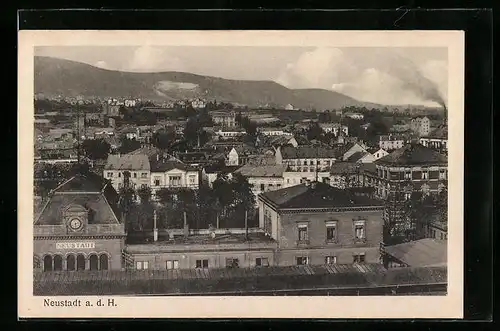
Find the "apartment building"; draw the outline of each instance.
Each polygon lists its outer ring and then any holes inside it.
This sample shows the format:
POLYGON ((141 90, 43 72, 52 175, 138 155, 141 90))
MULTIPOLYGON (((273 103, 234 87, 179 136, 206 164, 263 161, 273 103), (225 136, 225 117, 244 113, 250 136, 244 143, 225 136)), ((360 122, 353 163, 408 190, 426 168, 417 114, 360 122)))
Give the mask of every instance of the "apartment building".
POLYGON ((275 154, 276 160, 276 164, 281 165, 287 165, 289 171, 304 172, 312 172, 312 173, 324 171, 330 168, 330 167, 336 160, 336 152, 334 149, 322 147, 302 146, 295 147, 289 146, 285 146, 283 147, 278 147, 275 154))
POLYGON ((378 263, 380 258, 379 248, 383 234, 383 209, 382 202, 362 195, 357 195, 347 190, 342 190, 323 183, 311 182, 261 194, 259 198, 259 227, 263 229, 266 234, 275 240, 277 244, 275 264, 280 266, 295 265, 309 265, 368 263, 378 263))

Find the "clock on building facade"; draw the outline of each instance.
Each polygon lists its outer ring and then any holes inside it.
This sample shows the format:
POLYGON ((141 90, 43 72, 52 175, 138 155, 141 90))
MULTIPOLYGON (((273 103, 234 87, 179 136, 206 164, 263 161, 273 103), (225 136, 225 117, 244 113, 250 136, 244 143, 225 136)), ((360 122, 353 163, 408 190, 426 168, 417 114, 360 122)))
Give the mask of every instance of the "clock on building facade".
POLYGON ((73 231, 77 231, 77 230, 81 229, 82 225, 83 225, 82 221, 78 218, 71 218, 69 222, 69 226, 73 231))

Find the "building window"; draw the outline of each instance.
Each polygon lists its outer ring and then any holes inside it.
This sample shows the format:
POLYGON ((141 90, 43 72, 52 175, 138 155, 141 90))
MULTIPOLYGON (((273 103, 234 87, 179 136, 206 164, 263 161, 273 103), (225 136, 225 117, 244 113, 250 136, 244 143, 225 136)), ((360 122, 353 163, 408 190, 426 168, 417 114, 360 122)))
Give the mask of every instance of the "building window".
POLYGON ((169 180, 170 186, 180 186, 181 182, 181 176, 169 176, 169 180))
POLYGON ((77 271, 84 270, 86 269, 86 265, 85 256, 82 254, 78 254, 77 259, 77 271))
POLYGON ((439 179, 443 179, 442 180, 446 179, 446 171, 444 170, 440 170, 439 173, 439 179))
POLYGON ((134 179, 135 178, 137 178, 137 174, 135 171, 133 174, 134 179))
POLYGON ((155 177, 154 181, 154 185, 156 186, 160 186, 160 177, 155 177))
POLYGON ((311 159, 309 164, 311 165, 314 165, 314 161, 312 160, 311 159))
POLYGON ((142 189, 146 189, 148 187, 147 184, 141 184, 141 187, 142 189))
POLYGON ((75 257, 73 254, 71 254, 67 256, 66 261, 67 265, 66 269, 69 271, 74 271, 76 266, 75 267, 76 262, 75 257))
POLYGON ((118 173, 118 177, 120 178, 121 177, 121 173, 119 171, 118 173))
POLYGON ((329 265, 334 264, 338 263, 337 262, 337 257, 335 256, 326 256, 325 259, 325 264, 329 265))
POLYGON ((353 263, 364 263, 365 261, 365 254, 363 253, 359 254, 357 254, 353 255, 353 263))
POLYGON ((265 185, 264 184, 260 184, 260 190, 263 191, 265 190, 265 185))
POLYGON ((297 257, 296 260, 297 265, 308 265, 308 257, 297 257))
POLYGON ((191 175, 187 178, 189 178, 189 183, 190 185, 194 185, 195 183, 195 176, 191 175))
POLYGON ((55 255, 53 260, 54 264, 53 270, 56 271, 62 271, 63 269, 63 265, 62 267, 63 261, 62 256, 58 255, 55 255))
POLYGON ((52 271, 53 268, 52 259, 53 261, 52 256, 48 255, 44 257, 43 264, 44 264, 43 267, 44 272, 51 271, 52 271))
POLYGON ((137 261, 136 264, 136 269, 139 270, 147 270, 149 267, 149 262, 147 261, 137 261))
POLYGON ((405 171, 404 178, 405 179, 411 180, 409 179, 413 178, 411 176, 411 171, 405 171))
POLYGON ((174 269, 178 269, 179 267, 179 261, 177 260, 167 260, 166 263, 166 269, 169 270, 174 269))
POLYGON ((268 258, 256 258, 255 262, 256 264, 256 266, 261 267, 259 266, 265 267, 269 266, 269 263, 268 258))
POLYGON ((363 220, 357 220, 359 221, 354 221, 354 236, 356 241, 363 241, 366 239, 365 232, 365 228, 366 222, 363 220))
POLYGON ((239 259, 235 258, 226 258, 226 268, 238 268, 239 266, 239 259))
POLYGON ((142 174, 141 172, 141 178, 147 178, 147 173, 143 172, 142 174))
POLYGON ((112 172, 108 172, 107 175, 108 178, 112 178, 113 177, 113 173, 112 172))
POLYGON ((99 262, 100 270, 108 270, 108 258, 107 254, 101 254, 99 258, 99 262))
POLYGON ((327 222, 326 223, 326 238, 328 242, 336 242, 337 240, 337 221, 329 221, 327 222))
POLYGON ((422 171, 422 179, 428 179, 429 177, 428 176, 428 172, 426 171, 422 171))
POLYGON ((90 270, 98 270, 98 259, 97 255, 93 254, 89 257, 90 266, 90 270))
POLYGON ((281 184, 278 184, 276 185, 278 189, 281 188, 281 184))
POLYGON ((208 259, 204 259, 202 260, 196 260, 196 268, 208 268, 208 259))
POLYGON ((307 166, 307 161, 303 161, 303 165, 306 166, 307 166))
POLYGON ((307 224, 299 224, 298 227, 298 238, 299 242, 306 242, 308 239, 308 228, 307 224))

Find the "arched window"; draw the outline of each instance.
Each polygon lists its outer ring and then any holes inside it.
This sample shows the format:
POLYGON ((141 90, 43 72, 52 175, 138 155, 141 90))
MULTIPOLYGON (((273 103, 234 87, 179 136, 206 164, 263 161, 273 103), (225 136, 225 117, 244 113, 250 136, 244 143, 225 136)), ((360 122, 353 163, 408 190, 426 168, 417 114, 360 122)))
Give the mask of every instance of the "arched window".
POLYGON ((75 270, 75 266, 76 262, 75 257, 73 254, 71 254, 67 256, 67 270, 69 271, 73 271, 75 270))
POLYGON ((101 254, 99 259, 100 265, 100 270, 108 270, 108 256, 105 254, 101 254))
POLYGON ((44 258, 43 263, 43 267, 45 272, 50 271, 52 271, 52 256, 50 255, 46 255, 44 258))
POLYGON ((98 259, 97 255, 93 254, 89 256, 90 266, 90 270, 98 270, 98 259))
POLYGON ((63 269, 63 261, 62 256, 58 255, 55 255, 54 258, 54 271, 62 271, 63 269))
POLYGON ((77 270, 85 270, 85 259, 84 255, 80 254, 77 257, 77 270))

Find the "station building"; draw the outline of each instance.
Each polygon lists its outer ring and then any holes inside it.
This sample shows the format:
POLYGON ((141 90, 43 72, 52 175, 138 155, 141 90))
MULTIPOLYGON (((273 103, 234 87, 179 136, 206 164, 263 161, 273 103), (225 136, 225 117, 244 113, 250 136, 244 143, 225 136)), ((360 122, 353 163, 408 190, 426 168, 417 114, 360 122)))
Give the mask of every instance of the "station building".
POLYGON ((35 216, 34 225, 34 269, 48 271, 113 270, 122 270, 122 251, 124 247, 126 234, 118 209, 118 196, 115 190, 99 176, 91 174, 79 174, 64 182, 51 192, 50 196, 39 213, 35 216))

